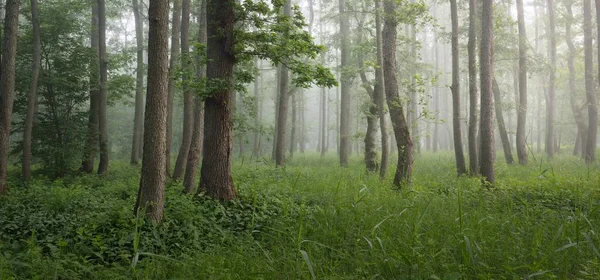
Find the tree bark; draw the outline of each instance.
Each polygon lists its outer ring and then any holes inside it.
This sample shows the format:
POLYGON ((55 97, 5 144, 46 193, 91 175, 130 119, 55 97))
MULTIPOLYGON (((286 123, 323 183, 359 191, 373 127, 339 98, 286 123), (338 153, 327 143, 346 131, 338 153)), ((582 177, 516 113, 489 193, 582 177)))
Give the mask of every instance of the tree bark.
POLYGON ((455 157, 457 172, 459 176, 464 174, 466 170, 465 160, 463 151, 462 138, 460 114, 460 68, 458 39, 459 35, 458 24, 458 9, 456 0, 450 0, 451 9, 452 29, 452 87, 451 85, 452 95, 453 121, 453 134, 455 157))
POLYGON ((235 0, 207 0, 207 56, 208 60, 207 69, 207 78, 226 82, 230 86, 222 88, 215 89, 205 101, 205 132, 200 182, 199 190, 204 191, 214 198, 221 200, 230 200, 237 197, 231 174, 231 167, 233 143, 233 119, 231 99, 233 88, 233 70, 235 63, 234 46, 235 0))
POLYGON ((477 141, 478 137, 478 91, 477 87, 476 50, 477 39, 476 32, 476 16, 477 4, 476 0, 469 0, 469 18, 468 41, 468 60, 469 82, 469 113, 468 138, 469 160, 469 171, 471 175, 475 175, 479 173, 478 154, 478 145, 477 141))
POLYGON ((106 48, 106 15, 105 0, 98 0, 98 20, 99 42, 99 59, 100 81, 100 86, 98 94, 98 113, 99 135, 99 147, 100 157, 97 175, 104 175, 108 172, 109 158, 108 121, 107 116, 107 70, 108 62, 106 48))
MULTIPOLYGON (((588 124, 586 150, 586 162, 590 164, 594 162, 596 158, 597 137, 598 125, 598 120, 597 95, 596 91, 587 91, 588 109, 588 124)), ((600 24, 600 0, 595 0, 596 8, 597 18, 597 32, 600 37, 600 27, 598 24, 600 24)), ((600 44, 597 44, 598 50, 598 55, 600 55, 600 44)), ((600 64, 598 66, 598 74, 600 74, 600 64)), ((598 64, 600 61, 600 57, 598 57, 598 64)))
POLYGON ((340 26, 340 34, 341 66, 342 70, 341 77, 341 88, 340 121, 340 145, 339 149, 340 153, 340 165, 347 168, 351 142, 350 121, 351 123, 350 112, 350 92, 352 84, 352 78, 350 74, 343 69, 350 66, 350 26, 348 13, 346 11, 346 0, 339 0, 340 26))
POLYGON ((510 140, 508 135, 506 125, 504 120, 502 104, 502 94, 497 82, 494 78, 493 85, 493 92, 495 104, 495 110, 498 127, 499 132, 504 153, 507 164, 511 164, 515 162, 512 154, 512 149, 510 144, 510 140))
POLYGON ((397 32, 396 28, 398 23, 397 16, 393 13, 389 13, 396 10, 396 4, 394 0, 384 0, 384 10, 389 12, 385 14, 384 23, 384 27, 382 33, 383 65, 386 98, 389 110, 398 150, 398 161, 393 184, 398 187, 402 185, 410 182, 412 170, 413 154, 413 145, 408 125, 406 121, 398 91, 398 84, 396 75, 397 71, 396 52, 396 42, 397 32))
POLYGON ((180 53, 180 40, 181 18, 182 9, 181 4, 181 0, 173 0, 172 24, 171 35, 171 45, 170 43, 171 51, 169 65, 168 95, 167 104, 166 137, 166 171, 167 176, 171 176, 171 152, 173 132, 173 118, 175 86, 176 82, 174 78, 178 60, 180 53))
POLYGON ((136 66, 136 87, 135 102, 134 125, 130 163, 134 166, 138 164, 142 138, 143 116, 144 96, 144 21, 141 12, 138 0, 132 0, 133 11, 135 20, 136 44, 137 49, 136 66))
MULTIPOLYGON (((195 189, 195 179, 197 168, 201 158, 204 134, 204 102, 201 96, 196 96, 194 99, 194 109, 193 132, 186 165, 184 177, 184 192, 191 195, 195 189)), ((206 45, 207 40, 206 19, 206 10, 207 0, 202 0, 198 17, 199 28, 198 37, 198 43, 201 44, 206 45)), ((203 57, 199 52, 196 57, 196 77, 199 81, 206 77, 206 66, 204 66, 202 61, 203 57)))
POLYGON ((81 170, 86 173, 92 173, 94 169, 94 162, 98 150, 99 132, 98 121, 99 115, 98 111, 99 101, 99 45, 98 18, 98 8, 96 0, 92 0, 91 28, 90 33, 90 47, 94 54, 90 63, 90 75, 89 79, 90 83, 90 106, 88 118, 88 127, 85 150, 84 151, 84 160, 82 161, 81 170))
POLYGON ((550 66, 550 70, 548 84, 548 89, 546 107, 547 116, 546 119, 546 153, 549 158, 553 157, 555 152, 554 147, 554 132, 555 98, 555 83, 556 61, 556 47, 555 24, 555 13, 553 5, 554 0, 547 0, 548 22, 547 31, 550 66))
POLYGON ((38 0, 30 0, 32 21, 33 37, 33 49, 32 73, 30 89, 28 97, 27 112, 23 137, 23 150, 22 173, 23 180, 28 180, 31 175, 31 156, 32 134, 36 108, 37 98, 38 81, 39 77, 41 60, 40 22, 39 17, 38 0))
POLYGON ((519 96, 518 103, 516 107, 517 111, 517 120, 516 145, 519 164, 526 165, 528 161, 528 157, 526 145, 526 122, 528 97, 527 94, 527 45, 526 28, 524 18, 523 0, 517 0, 518 21, 519 41, 519 96))
POLYGON ((0 64, 0 108, 4 109, 0 111, 0 196, 8 191, 7 174, 8 157, 10 150, 10 138, 12 110, 14 101, 15 75, 16 47, 17 49, 19 6, 20 0, 7 0, 6 2, 4 27, 2 47, 2 60, 0 64))
POLYGON ((294 153, 295 153, 297 146, 296 138, 297 136, 297 113, 298 115, 297 109, 298 105, 296 96, 297 94, 295 93, 290 95, 292 99, 291 101, 292 105, 291 120, 290 142, 290 158, 293 158, 294 153))
POLYGON ((493 5, 492 1, 483 1, 482 6, 482 16, 481 20, 482 34, 480 42, 480 77, 481 99, 480 142, 480 167, 479 165, 480 172, 484 179, 489 184, 495 184, 495 178, 494 161, 495 155, 493 122, 494 118, 494 107, 493 92, 492 88, 494 71, 493 62, 493 5))
POLYGON ((376 45, 377 67, 375 70, 375 84, 373 88, 377 106, 381 136, 381 162, 379 167, 380 173, 380 178, 384 178, 387 174, 389 151, 388 136, 385 115, 385 98, 384 87, 383 68, 382 45, 381 14, 381 0, 375 0, 376 18, 376 45))
MULTIPOLYGON (((286 142, 287 122, 288 118, 289 100, 290 95, 289 92, 289 69, 282 64, 279 69, 279 91, 278 112, 276 121, 277 125, 276 133, 277 137, 276 142, 275 158, 276 166, 280 167, 285 165, 286 142)), ((291 1, 287 0, 284 6, 284 16, 291 16, 291 1)))
POLYGON ((261 72, 262 65, 257 58, 254 63, 258 69, 257 73, 257 77, 255 77, 254 84, 254 97, 255 113, 254 118, 255 126, 253 146, 253 151, 252 156, 258 158, 260 155, 260 151, 261 131, 259 131, 261 124, 261 110, 260 91, 259 89, 262 84, 262 78, 263 76, 261 72))
POLYGON ((185 171, 188 156, 192 139, 194 122, 194 97, 190 88, 186 85, 186 81, 190 79, 187 73, 189 70, 189 36, 191 0, 183 0, 182 5, 181 36, 181 54, 184 67, 184 71, 182 79, 184 97, 183 128, 183 133, 180 147, 173 174, 173 178, 177 180, 181 179, 185 171))

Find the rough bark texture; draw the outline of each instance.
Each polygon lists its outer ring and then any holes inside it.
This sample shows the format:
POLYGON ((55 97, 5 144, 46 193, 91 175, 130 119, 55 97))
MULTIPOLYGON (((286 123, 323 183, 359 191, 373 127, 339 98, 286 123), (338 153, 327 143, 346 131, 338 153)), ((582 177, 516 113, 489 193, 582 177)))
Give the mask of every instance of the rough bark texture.
POLYGON ((171 51, 169 65, 168 95, 167 104, 167 111, 166 142, 166 168, 167 176, 170 176, 171 161, 171 152, 173 132, 173 106, 176 82, 174 78, 178 60, 180 53, 180 40, 181 18, 181 0, 173 0, 172 24, 171 35, 171 45, 170 43, 171 51))
POLYGON ((374 93, 377 105, 381 136, 381 162, 379 167, 380 169, 380 177, 384 178, 387 174, 389 151, 388 137, 385 113, 385 98, 384 89, 383 68, 382 45, 381 17, 380 13, 381 7, 381 0, 375 1, 376 15, 376 29, 377 64, 378 66, 375 70, 375 78, 374 93))
POLYGON ((476 48, 477 41, 476 30, 476 14, 477 4, 476 0, 469 0, 469 18, 468 41, 468 60, 469 82, 469 114, 468 137, 469 163, 469 171, 471 175, 475 175, 479 173, 478 154, 478 145, 477 141, 478 137, 478 91, 477 87, 476 48))
POLYGON ((460 114, 460 70, 458 38, 459 37, 458 22, 458 10, 456 0, 450 0, 451 8, 452 32, 452 87, 451 85, 452 95, 453 121, 453 134, 455 157, 456 166, 458 175, 462 175, 466 172, 466 168, 462 142, 462 138, 460 114))
POLYGON ((100 153, 98 171, 97 170, 98 175, 104 175, 108 172, 109 158, 108 121, 107 116, 107 78, 108 73, 107 70, 108 62, 106 48, 106 15, 105 0, 98 0, 98 21, 99 43, 99 59, 100 81, 100 85, 98 95, 98 116, 99 138, 99 151, 100 153))
POLYGON ((512 154, 512 150, 503 114, 502 98, 502 94, 500 89, 496 80, 494 78, 493 85, 493 93, 494 97, 496 118, 501 141, 503 149, 506 162, 510 164, 514 163, 514 159, 512 154))
MULTIPOLYGON (((195 189, 195 180, 198 166, 202 154, 202 150, 204 134, 204 100, 199 96, 194 97, 194 115, 192 141, 191 141, 184 177, 184 192, 191 195, 195 189)), ((199 28, 198 37, 198 43, 202 44, 206 44, 207 40, 206 19, 206 10, 207 0, 202 0, 198 17, 199 28)), ((196 77, 199 81, 206 77, 206 66, 199 66, 196 70, 196 77)), ((196 59, 197 65, 201 65, 202 56, 197 54, 196 59)))
MULTIPOLYGON (((278 108, 278 112, 276 121, 277 125, 276 134, 275 158, 276 166, 285 166, 286 141, 287 123, 288 118, 289 100, 290 95, 289 92, 289 69, 282 65, 279 68, 279 79, 278 108)), ((291 1, 287 0, 284 6, 284 15, 289 16, 291 13, 291 1)))
POLYGON ((203 157, 199 190, 206 192, 214 198, 221 200, 230 200, 236 198, 236 193, 231 174, 231 167, 233 143, 233 119, 231 99, 233 88, 233 68, 235 64, 234 48, 235 0, 220 1, 216 0, 207 0, 207 56, 208 60, 207 69, 207 78, 225 81, 230 86, 214 90, 211 96, 205 99, 205 133, 203 149, 203 157))
POLYGON ((384 27, 382 33, 383 61, 383 66, 385 85, 385 93, 398 150, 398 161, 393 184, 399 187, 404 184, 410 182, 412 170, 413 154, 413 145, 408 126, 404 114, 398 91, 398 84, 396 75, 397 71, 396 60, 396 42, 397 32, 396 28, 398 23, 395 13, 390 13, 396 10, 396 4, 394 0, 384 0, 384 10, 387 11, 384 20, 384 27))
POLYGON ((135 208, 136 213, 141 209, 145 209, 148 216, 155 222, 161 222, 163 215, 165 196, 164 192, 166 179, 165 164, 166 122, 169 70, 168 65, 168 20, 169 0, 150 0, 148 13, 149 21, 148 56, 148 82, 146 100, 144 125, 142 173, 140 181, 140 186, 135 208))
POLYGON ((144 21, 141 12, 138 0, 132 0, 133 11, 135 20, 136 44, 137 51, 136 64, 136 87, 135 102, 134 125, 132 141, 132 147, 130 163, 134 165, 138 164, 142 138, 143 117, 144 95, 144 37, 144 21))
MULTIPOLYGON (((186 81, 190 78, 184 73, 182 80, 183 82, 184 105, 183 116, 183 133, 180 147, 173 175, 173 179, 181 179, 185 171, 188 156, 192 139, 194 120, 194 97, 190 88, 186 86, 186 81)), ((183 0, 182 5, 181 36, 181 54, 183 59, 183 63, 185 63, 185 71, 189 71, 189 38, 190 16, 191 0, 183 0)))
POLYGON ((0 111, 0 196, 8 191, 7 176, 7 170, 8 158, 10 147, 10 136, 12 111, 14 100, 15 74, 15 69, 16 51, 18 34, 19 0, 7 0, 6 2, 4 27, 2 47, 2 60, 0 64, 0 108, 3 108, 0 111))
POLYGON ((524 18, 523 0, 517 0, 518 21, 519 41, 519 96, 517 108, 517 121, 516 144, 517 152, 519 163, 525 165, 528 161, 528 157, 526 145, 526 121, 528 100, 527 91, 527 45, 526 28, 524 18))
MULTIPOLYGON (((348 167, 348 161, 350 150, 351 141, 350 122, 350 92, 352 84, 352 78, 349 72, 342 70, 341 79, 341 88, 340 117, 339 115, 340 121, 340 145, 339 149, 340 155, 340 165, 344 167, 348 167)), ((339 0, 340 26, 340 37, 341 43, 340 47, 341 53, 341 65, 342 69, 350 66, 350 30, 349 17, 346 11, 346 0, 339 0)))
POLYGON ((553 157, 555 152, 554 141, 554 126, 555 104, 555 89, 556 55, 555 17, 555 13, 553 5, 554 0, 547 0, 548 22, 547 31, 549 58, 550 62, 549 65, 550 69, 548 83, 548 89, 546 107, 546 152, 548 157, 553 157))
POLYGON ((90 49, 94 52, 90 64, 90 93, 90 106, 88 118, 88 127, 85 150, 84 153, 84 160, 82 161, 81 170, 86 173, 92 173, 94 169, 94 163, 98 148, 99 133, 98 130, 98 122, 99 74, 99 58, 99 52, 98 11, 97 2, 93 0, 92 7, 90 39, 90 49))
MULTIPOLYGON (((596 91, 592 91, 587 93, 588 107, 588 127, 587 136, 586 151, 586 155, 585 159, 587 163, 593 163, 596 158, 597 136, 598 124, 597 126, 598 120, 597 95, 596 91)), ((598 17, 600 14, 600 0, 595 1, 596 6, 597 20, 597 31, 599 37, 600 35, 600 18, 598 17)), ((600 44, 597 44, 598 50, 598 55, 600 55, 600 44)), ((600 63, 598 66, 598 74, 600 74, 600 63)), ((597 57, 599 64, 600 62, 600 57, 597 57)))
POLYGON ((494 121, 494 106, 492 85, 493 77, 493 1, 483 1, 482 8, 482 20, 481 24, 482 30, 482 34, 480 42, 480 66, 481 110, 480 133, 480 167, 480 172, 486 182, 493 185, 495 182, 494 157, 495 159, 493 119, 494 121))
POLYGON ((32 21, 33 37, 33 55, 30 90, 28 95, 27 112, 23 136, 23 149, 22 172, 22 177, 26 180, 30 178, 31 174, 31 156, 32 134, 36 108, 37 98, 38 80, 39 78, 41 59, 40 23, 39 18, 38 0, 30 0, 32 21))

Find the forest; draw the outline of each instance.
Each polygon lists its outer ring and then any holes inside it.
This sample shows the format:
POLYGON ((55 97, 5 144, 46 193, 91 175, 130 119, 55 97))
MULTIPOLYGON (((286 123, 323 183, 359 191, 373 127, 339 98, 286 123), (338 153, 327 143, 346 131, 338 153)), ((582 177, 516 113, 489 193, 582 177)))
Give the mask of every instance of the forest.
POLYGON ((598 101, 600 89, 600 0, 50 0, 0 0, 0 279, 600 279, 600 170, 598 142, 598 101))

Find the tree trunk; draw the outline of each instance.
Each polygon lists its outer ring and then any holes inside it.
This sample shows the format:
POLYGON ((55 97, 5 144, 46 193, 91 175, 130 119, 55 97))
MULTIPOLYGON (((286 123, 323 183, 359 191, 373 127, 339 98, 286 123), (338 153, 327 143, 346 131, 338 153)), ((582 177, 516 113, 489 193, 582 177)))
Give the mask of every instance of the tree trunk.
POLYGON ((182 5, 181 36, 181 51, 184 67, 184 72, 182 80, 184 97, 183 128, 183 133, 180 147, 173 174, 173 178, 179 180, 183 175, 185 171, 188 156, 193 135, 194 123, 194 97, 191 89, 186 85, 186 81, 190 79, 186 71, 190 71, 189 52, 189 36, 191 0, 183 0, 182 5))
POLYGON ((321 105, 320 109, 321 113, 321 117, 320 138, 320 147, 321 157, 325 156, 325 155, 327 151, 328 142, 327 135, 327 125, 328 127, 327 118, 327 90, 323 86, 321 94, 321 105))
MULTIPOLYGON (((340 165, 343 167, 347 167, 350 150, 351 140, 350 124, 351 120, 350 113, 350 92, 352 84, 352 78, 348 71, 342 71, 341 76, 341 89, 340 120, 340 145, 339 149, 340 153, 340 165)), ((340 34, 341 66, 342 69, 346 68, 350 66, 350 26, 348 13, 346 11, 346 0, 339 0, 340 26, 340 34)))
POLYGON ((546 118, 546 152, 548 157, 553 157, 555 152, 554 149, 554 134, 555 90, 556 55, 555 18, 555 13, 553 5, 554 0, 547 0, 548 20, 548 24, 547 29, 549 57, 550 63, 549 62, 550 70, 548 84, 548 90, 546 106, 547 117, 546 118))
POLYGON ((136 64, 136 84, 135 103, 134 126, 130 164, 134 165, 138 164, 142 138, 143 116, 144 96, 144 23, 143 16, 141 13, 140 6, 137 0, 132 0, 133 11, 135 20, 136 44, 137 51, 136 64))
POLYGON ((493 64, 493 5, 492 1, 483 1, 482 6, 482 20, 481 24, 482 30, 482 34, 480 42, 480 76, 481 100, 480 143, 480 167, 479 165, 480 172, 483 176, 485 181, 490 184, 494 184, 495 180, 494 161, 495 155, 493 122, 494 118, 494 103, 492 86, 493 82, 494 69, 493 64))
MULTIPOLYGON (((282 64, 279 69, 279 91, 278 112, 276 121, 277 125, 276 134, 276 143, 275 158, 276 166, 285 166, 286 141, 287 123, 288 118, 289 100, 290 95, 289 92, 289 69, 282 64)), ((291 1, 287 0, 284 6, 284 16, 291 16, 291 1)))
POLYGON ((262 63, 259 64, 259 59, 255 59, 255 64, 258 69, 257 73, 258 77, 255 77, 254 84, 254 96, 255 114, 254 118, 255 124, 255 128, 253 146, 253 151, 252 156, 258 158, 260 155, 260 146, 261 132, 259 131, 261 124, 261 113, 262 107, 261 109, 260 92, 259 87, 263 85, 262 82, 263 76, 261 72, 262 63), (261 83, 258 83, 260 79, 261 83))
POLYGON ((235 0, 207 0, 207 56, 208 60, 207 69, 207 79, 214 79, 228 83, 228 87, 214 89, 210 97, 205 99, 205 133, 203 151, 203 157, 199 190, 205 191, 214 198, 222 201, 234 199, 237 195, 233 183, 231 172, 231 168, 233 141, 233 118, 231 101, 233 80, 233 70, 235 63, 234 46, 235 0))
MULTIPOLYGON (((196 171, 201 158, 204 134, 204 102, 201 96, 196 96, 194 99, 194 115, 192 141, 191 142, 184 175, 184 192, 191 195, 194 191, 196 171)), ((198 43, 205 45, 207 41, 206 26, 206 10, 207 0, 202 0, 198 17, 199 28, 198 37, 198 43)), ((198 53, 196 57, 196 77, 199 81, 206 77, 206 69, 202 62, 203 56, 198 53)))
POLYGON ((108 62, 106 48, 106 15, 105 0, 98 0, 98 20, 99 42, 99 59, 100 81, 100 86, 98 94, 98 113, 99 135, 99 147, 100 157, 97 175, 104 175, 108 172, 109 158, 108 121, 107 116, 107 70, 108 62))
POLYGON ((181 18, 182 9, 181 8, 181 0, 173 0, 172 22, 170 52, 169 70, 168 91, 167 107, 166 132, 166 171, 167 177, 171 175, 170 168, 171 170, 171 154, 173 131, 173 118, 175 86, 176 82, 175 77, 175 73, 177 70, 177 64, 180 53, 180 40, 181 18))
MULTIPOLYGON (((586 156, 585 158, 587 163, 594 163, 596 156, 598 121, 597 94, 595 90, 593 91, 589 90, 591 91, 587 91, 588 111, 588 125, 586 149, 586 156)), ((600 0, 595 1, 596 6, 597 20, 597 31, 599 37, 600 35, 600 16, 600 0)), ((600 55, 600 44, 597 44, 598 50, 598 55, 600 55)), ((598 66, 598 74, 600 74, 600 64, 598 66)), ((600 56, 597 58, 599 64, 600 62, 600 56)), ((591 27, 591 23, 589 26, 591 27)))
POLYGON ((456 0, 450 0, 451 7, 452 29, 452 84, 451 88, 452 92, 453 122, 453 133, 455 157, 457 172, 459 176, 464 174, 466 171, 465 160, 463 151, 462 138, 460 114, 460 70, 458 36, 458 10, 456 0))
POLYGON ((99 48, 98 15, 98 9, 97 2, 93 0, 92 5, 91 23, 90 38, 90 47, 93 52, 93 55, 90 64, 90 75, 89 79, 90 83, 90 106, 88 118, 88 125, 86 143, 84 154, 84 158, 80 170, 86 173, 92 173, 94 169, 94 162, 98 150, 99 132, 98 121, 99 115, 98 111, 99 101, 99 48))
POLYGON ((166 131, 166 117, 169 73, 168 64, 168 28, 169 20, 168 16, 169 6, 169 0, 150 0, 148 14, 149 19, 148 56, 148 80, 145 110, 142 171, 138 196, 135 207, 136 214, 140 209, 145 209, 147 215, 155 222, 162 222, 165 198, 164 192, 166 177, 165 155, 166 131))
POLYGON ((507 130, 503 115, 502 100, 502 94, 497 82, 494 78, 493 85, 493 92, 495 103, 495 110, 498 127, 499 132, 504 153, 507 164, 511 164, 514 163, 510 141, 507 130))
POLYGON ((298 105, 296 96, 297 94, 295 93, 291 94, 292 102, 291 122, 290 141, 290 158, 293 158, 293 156, 296 150, 297 146, 296 140, 297 134, 297 113, 298 115, 297 109, 298 105))
POLYGON ((469 0, 469 8, 468 51, 469 90, 469 122, 468 131, 469 167, 470 175, 475 175, 479 173, 478 158, 478 129, 477 125, 478 121, 478 100, 476 58, 476 46, 477 42, 476 31, 476 15, 477 5, 476 0, 469 0))
POLYGON ((377 59, 377 67, 375 70, 375 78, 374 93, 378 110, 378 115, 380 124, 381 140, 381 153, 380 174, 380 178, 384 178, 387 174, 389 151, 388 136, 385 115, 385 98, 384 89, 383 68, 382 45, 381 17, 380 13, 381 7, 381 0, 375 0, 376 18, 376 45, 377 49, 376 53, 377 59))
MULTIPOLYGON (((398 91, 398 84, 396 74, 397 65, 396 64, 396 47, 397 27, 398 21, 395 14, 391 13, 386 13, 384 20, 384 27, 382 32, 383 66, 386 98, 397 144, 398 152, 398 160, 395 177, 393 184, 398 187, 410 181, 412 171, 413 151, 413 145, 408 125, 405 118, 398 91)), ((384 0, 384 11, 396 11, 396 4, 394 0, 384 0)))
POLYGON ((527 105, 527 45, 526 28, 524 18, 523 0, 517 0, 518 21, 519 41, 519 96, 518 103, 516 107, 517 113, 517 121, 516 144, 518 159, 520 164, 526 165, 528 161, 528 156, 526 146, 526 127, 527 105))
POLYGON ((19 10, 20 0, 7 0, 6 2, 4 27, 2 47, 2 60, 0 64, 0 108, 4 108, 0 112, 0 196, 8 191, 7 174, 8 157, 10 150, 10 138, 12 110, 14 101, 15 73, 16 49, 17 47, 19 10))
POLYGON ((28 95, 27 112, 23 137, 23 151, 22 176, 24 180, 28 180, 31 175, 31 156, 32 134, 36 108, 38 82, 40 70, 41 58, 40 24, 39 16, 38 1, 36 0, 30 0, 32 20, 33 36, 33 55, 30 90, 28 95))

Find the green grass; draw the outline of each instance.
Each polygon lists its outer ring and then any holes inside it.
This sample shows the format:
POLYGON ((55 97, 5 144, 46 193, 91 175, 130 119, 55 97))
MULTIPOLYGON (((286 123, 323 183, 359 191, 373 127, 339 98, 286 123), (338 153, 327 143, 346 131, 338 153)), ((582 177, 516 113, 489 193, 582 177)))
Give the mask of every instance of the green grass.
POLYGON ((492 189, 482 189, 478 178, 456 177, 451 154, 423 154, 416 159, 413 185, 400 191, 391 187, 392 168, 386 181, 366 174, 358 156, 348 168, 339 168, 334 156, 322 159, 317 155, 297 155, 285 169, 277 169, 260 161, 236 160, 234 167, 234 179, 241 197, 239 201, 221 204, 204 197, 191 198, 181 194, 181 183, 168 185, 166 223, 155 226, 130 215, 137 188, 139 171, 123 163, 114 163, 108 178, 104 180, 91 176, 71 177, 55 182, 40 179, 25 186, 13 187, 9 196, 0 199, 0 279, 25 278, 56 279, 329 279, 531 279, 567 278, 600 279, 600 171, 597 166, 588 167, 576 158, 563 156, 548 162, 531 162, 529 166, 507 165, 498 160, 497 171, 498 185, 492 189))

